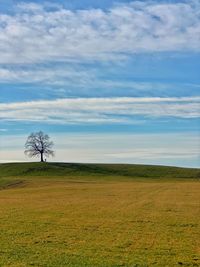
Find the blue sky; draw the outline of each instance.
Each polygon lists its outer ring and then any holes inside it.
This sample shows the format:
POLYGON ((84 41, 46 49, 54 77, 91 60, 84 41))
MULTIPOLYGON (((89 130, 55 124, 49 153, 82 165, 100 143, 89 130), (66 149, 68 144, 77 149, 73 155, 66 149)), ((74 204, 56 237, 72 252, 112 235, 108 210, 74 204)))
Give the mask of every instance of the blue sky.
POLYGON ((55 142, 56 161, 103 162, 116 162, 160 164, 198 167, 200 158, 199 152, 200 70, 200 1, 91 1, 4 1, 0 2, 0 133, 0 162, 29 160, 23 155, 23 148, 26 137, 30 132, 42 130, 50 134, 55 142))

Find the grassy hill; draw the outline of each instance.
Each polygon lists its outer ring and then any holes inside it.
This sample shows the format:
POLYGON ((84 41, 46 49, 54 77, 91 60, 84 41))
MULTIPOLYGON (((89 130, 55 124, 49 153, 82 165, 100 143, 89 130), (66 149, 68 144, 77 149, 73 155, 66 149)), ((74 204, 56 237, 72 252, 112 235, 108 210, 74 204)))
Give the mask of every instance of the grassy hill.
POLYGON ((186 168, 172 167, 164 166, 142 165, 120 164, 89 164, 67 163, 7 163, 5 164, 0 164, 0 185, 8 184, 6 183, 16 179, 19 180, 23 180, 27 178, 51 178, 74 179, 92 179, 113 180, 144 178, 160 178, 177 179, 181 178, 196 179, 200 178, 200 169, 186 168))

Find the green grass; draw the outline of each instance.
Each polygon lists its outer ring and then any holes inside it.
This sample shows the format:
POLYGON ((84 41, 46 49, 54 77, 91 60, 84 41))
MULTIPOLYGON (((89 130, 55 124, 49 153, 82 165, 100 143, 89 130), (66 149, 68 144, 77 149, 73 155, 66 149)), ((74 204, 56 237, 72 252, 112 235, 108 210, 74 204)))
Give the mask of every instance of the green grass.
POLYGON ((0 177, 18 177, 22 178, 27 177, 43 177, 47 178, 56 177, 71 178, 75 177, 100 178, 114 178, 116 180, 117 177, 132 179, 135 178, 164 178, 162 179, 171 178, 169 179, 178 178, 189 178, 193 179, 200 178, 200 169, 184 168, 173 167, 163 166, 143 165, 115 164, 86 164, 64 163, 10 163, 8 164, 0 164, 0 177))
POLYGON ((71 267, 114 267, 125 266, 129 267, 166 266, 200 266, 200 189, 199 170, 156 166, 132 165, 71 164, 53 163, 16 163, 14 164, 0 164, 0 181, 1 185, 0 196, 0 267, 23 267, 27 266, 60 267, 66 266, 71 267))

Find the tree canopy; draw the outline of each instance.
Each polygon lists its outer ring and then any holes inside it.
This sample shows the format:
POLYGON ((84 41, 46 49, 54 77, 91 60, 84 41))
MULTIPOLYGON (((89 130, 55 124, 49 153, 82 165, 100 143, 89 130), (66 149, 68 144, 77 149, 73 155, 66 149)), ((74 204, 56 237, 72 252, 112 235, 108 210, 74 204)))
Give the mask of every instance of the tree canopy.
POLYGON ((54 152, 52 149, 52 148, 54 144, 51 140, 50 142, 50 137, 46 134, 41 131, 33 133, 32 133, 29 135, 25 144, 25 154, 30 157, 40 157, 40 161, 43 162, 44 162, 44 156, 48 157, 50 156, 54 156, 54 152))

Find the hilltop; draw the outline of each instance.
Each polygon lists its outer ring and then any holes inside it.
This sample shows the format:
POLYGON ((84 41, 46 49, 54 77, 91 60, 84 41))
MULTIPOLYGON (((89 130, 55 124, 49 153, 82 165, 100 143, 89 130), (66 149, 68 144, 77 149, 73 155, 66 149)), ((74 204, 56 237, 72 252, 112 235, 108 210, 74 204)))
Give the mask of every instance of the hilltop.
POLYGON ((148 178, 155 179, 175 179, 180 178, 195 179, 200 178, 200 169, 188 168, 173 167, 165 166, 143 165, 123 164, 90 164, 68 163, 7 163, 3 164, 0 164, 0 185, 9 180, 18 179, 18 180, 30 178, 37 178, 44 179, 42 178, 73 179, 95 179, 110 180, 133 179, 140 178, 144 179, 148 178))

